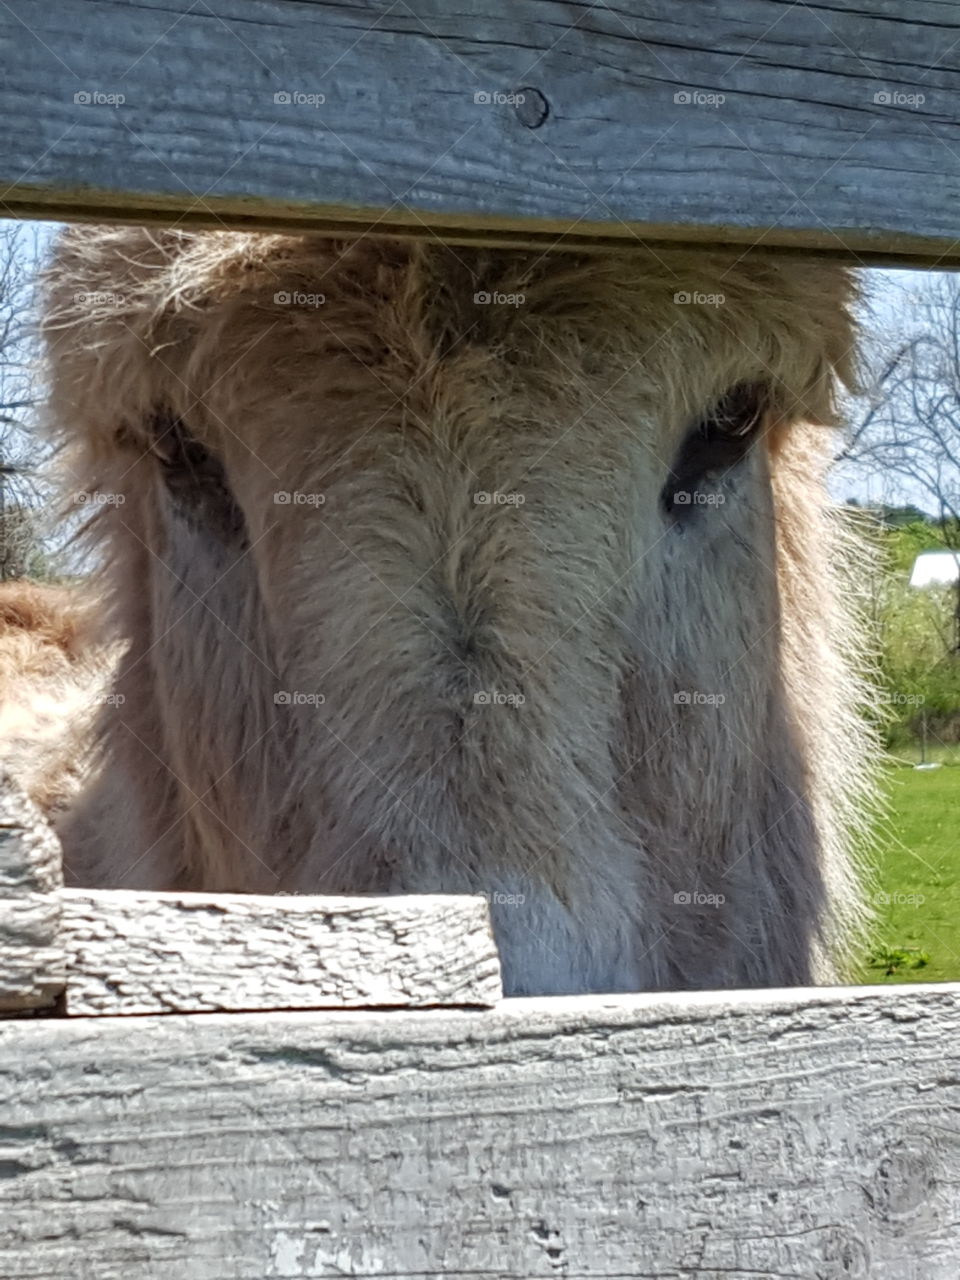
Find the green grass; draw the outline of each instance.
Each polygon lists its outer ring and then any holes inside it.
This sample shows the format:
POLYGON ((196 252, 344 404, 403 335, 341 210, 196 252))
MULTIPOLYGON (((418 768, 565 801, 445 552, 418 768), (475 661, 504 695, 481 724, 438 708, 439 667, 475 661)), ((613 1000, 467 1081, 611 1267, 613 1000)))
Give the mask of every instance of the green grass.
MULTIPOLYGON (((886 774, 890 816, 879 834, 875 943, 857 978, 867 983, 960 980, 960 765, 951 762, 931 771, 919 771, 892 760, 886 774)), ((939 759, 947 758, 941 749, 939 759)))

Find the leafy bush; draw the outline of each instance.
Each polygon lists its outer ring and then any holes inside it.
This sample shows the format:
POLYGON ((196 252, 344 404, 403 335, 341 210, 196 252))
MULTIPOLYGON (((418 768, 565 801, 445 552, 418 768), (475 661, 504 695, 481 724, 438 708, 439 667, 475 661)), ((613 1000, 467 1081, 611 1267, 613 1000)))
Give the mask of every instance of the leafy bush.
POLYGON ((882 532, 881 539, 883 568, 873 585, 873 606, 878 635, 877 671, 887 746, 897 746, 919 737, 925 720, 928 737, 946 744, 960 743, 960 655, 954 650, 956 590, 948 586, 917 589, 908 585, 910 571, 918 553, 944 547, 943 533, 934 523, 916 522, 882 532))

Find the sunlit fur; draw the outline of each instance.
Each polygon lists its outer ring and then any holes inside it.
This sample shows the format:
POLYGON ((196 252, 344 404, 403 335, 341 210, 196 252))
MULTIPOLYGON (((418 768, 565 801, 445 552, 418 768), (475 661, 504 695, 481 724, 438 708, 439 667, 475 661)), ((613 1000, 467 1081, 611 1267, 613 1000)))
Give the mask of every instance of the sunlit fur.
POLYGON ((851 375, 853 281, 835 265, 678 250, 583 256, 289 236, 86 228, 66 233, 46 280, 52 423, 67 446, 68 490, 106 494, 91 525, 112 602, 104 625, 128 647, 99 726, 99 770, 61 828, 73 882, 169 889, 323 892, 485 892, 489 897, 511 993, 800 983, 837 973, 863 916, 852 851, 869 788, 868 748, 857 718, 856 637, 836 581, 840 543, 823 487, 837 387, 851 375), (734 384, 764 385, 766 433, 737 467, 708 479, 715 502, 677 519, 659 498, 689 427, 734 384), (193 509, 164 482, 157 425, 177 419, 222 465, 249 547, 221 528, 220 499, 199 484, 193 509), (522 295, 522 301, 477 302, 476 294, 522 295))
POLYGON ((107 653, 99 653, 88 626, 89 606, 84 596, 63 587, 42 585, 24 581, 0 583, 0 766, 23 788, 44 813, 52 817, 63 811, 81 783, 86 760, 88 727, 101 690, 107 653))

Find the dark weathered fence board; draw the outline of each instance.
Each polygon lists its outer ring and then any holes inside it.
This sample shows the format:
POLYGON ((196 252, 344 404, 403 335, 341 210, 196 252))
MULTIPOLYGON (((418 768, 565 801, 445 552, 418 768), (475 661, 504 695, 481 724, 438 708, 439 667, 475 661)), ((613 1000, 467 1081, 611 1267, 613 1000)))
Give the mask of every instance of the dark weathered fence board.
POLYGON ((7 1280, 254 1280, 344 1276, 461 1277, 814 1277, 825 1280, 956 1280, 960 1260, 960 986, 505 1002, 496 1012, 211 1015, 0 1023, 0 1255, 7 1280))
POLYGON ((279 1009, 455 1006, 496 1004, 501 995, 499 960, 490 925, 487 904, 479 896, 314 897, 68 890, 63 893, 63 943, 67 957, 66 1013, 84 1015, 127 1014, 279 1009))
POLYGON ((475 239, 572 244, 662 237, 811 248, 867 258, 959 262, 956 212, 960 195, 960 13, 944 0, 836 0, 830 7, 777 0, 632 0, 625 4, 472 1, 452 7, 441 0, 357 4, 263 0, 9 0, 0 6, 1 110, 0 199, 19 214, 351 229, 475 239), (494 99, 521 91, 525 102, 494 99))

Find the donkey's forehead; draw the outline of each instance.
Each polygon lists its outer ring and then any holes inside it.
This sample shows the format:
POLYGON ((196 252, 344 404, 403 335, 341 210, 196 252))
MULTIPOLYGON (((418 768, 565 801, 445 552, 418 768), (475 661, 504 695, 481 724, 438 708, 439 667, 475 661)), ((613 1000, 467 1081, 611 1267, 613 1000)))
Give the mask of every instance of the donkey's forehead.
POLYGON ((322 295, 325 301, 386 302, 436 311, 461 307, 463 302, 506 325, 513 312, 572 323, 624 325, 628 333, 655 322, 691 327, 712 319, 718 332, 730 321, 724 317, 754 314, 774 326, 805 319, 797 334, 808 344, 819 325, 828 333, 848 324, 857 289, 854 274, 835 263, 767 256, 760 252, 630 248, 601 255, 451 247, 420 242, 376 241, 339 242, 320 237, 207 232, 178 238, 172 245, 169 262, 172 275, 210 297, 261 296, 265 288, 292 295, 302 287, 301 307, 322 295))
POLYGON ((652 305, 703 307, 730 305, 772 306, 804 301, 811 316, 851 305, 857 288, 853 273, 833 263, 765 255, 760 251, 628 247, 600 254, 485 249, 396 240, 335 241, 325 237, 209 231, 195 232, 139 227, 72 226, 61 235, 54 266, 58 279, 66 269, 72 282, 95 285, 123 280, 135 289, 141 301, 190 303, 200 297, 230 297, 300 277, 338 292, 391 298, 398 278, 416 277, 424 287, 423 301, 438 304, 479 281, 515 283, 524 292, 524 305, 549 305, 567 317, 617 295, 652 305), (430 285, 443 284, 442 292, 427 290, 430 285))
POLYGON ((224 235, 197 239, 196 252, 210 295, 271 308, 274 320, 292 331, 334 329, 345 335, 381 334, 399 324, 412 346, 427 340, 432 352, 478 347, 579 363, 584 356, 601 370, 606 355, 617 373, 624 366, 648 372, 654 383, 676 380, 697 399, 717 394, 740 380, 766 378, 798 393, 829 370, 850 381, 855 330, 851 316, 857 289, 851 273, 833 263, 773 259, 764 255, 669 249, 592 255, 490 250, 393 241, 344 244, 313 237, 224 235))
POLYGON ((52 274, 46 325, 73 416, 87 405, 94 419, 107 399, 131 419, 162 403, 184 414, 197 397, 229 393, 235 405, 275 387, 293 400, 304 394, 308 377, 340 379, 345 396, 373 372, 385 395, 428 383, 436 363, 456 364, 461 386, 509 387, 527 400, 559 385, 568 398, 583 383, 597 396, 635 404, 646 395, 668 423, 692 417, 737 383, 765 381, 789 412, 794 404, 815 419, 830 420, 835 382, 851 380, 854 284, 849 273, 833 264, 771 260, 758 255, 670 250, 595 255, 453 248, 417 242, 383 241, 335 242, 316 236, 73 228, 62 238, 52 274))

